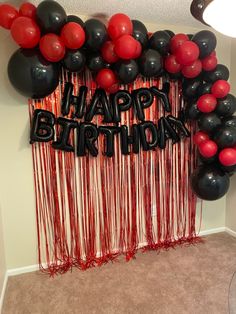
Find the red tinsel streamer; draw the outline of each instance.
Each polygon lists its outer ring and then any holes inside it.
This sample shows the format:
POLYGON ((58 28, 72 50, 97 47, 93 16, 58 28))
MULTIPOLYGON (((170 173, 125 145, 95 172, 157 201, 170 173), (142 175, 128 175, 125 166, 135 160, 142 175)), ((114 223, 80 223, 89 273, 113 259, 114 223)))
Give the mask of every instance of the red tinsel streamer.
MULTIPOLYGON (((196 151, 193 145, 193 132, 194 126, 188 125, 192 132, 191 138, 182 139, 180 143, 173 145, 169 140, 165 150, 158 149, 151 151, 125 156, 121 154, 119 138, 115 137, 115 153, 113 157, 109 158, 103 155, 104 139, 100 134, 98 141, 98 148, 100 152, 97 158, 91 156, 77 157, 75 153, 63 152, 52 148, 50 143, 33 143, 32 149, 35 185, 38 241, 38 253, 40 268, 52 275, 66 272, 74 266, 84 270, 92 266, 101 265, 115 258, 121 254, 125 254, 127 260, 133 257, 139 248, 155 250, 169 247, 186 242, 192 243, 198 240, 195 229, 196 199, 190 187, 189 178, 196 165, 196 151)), ((68 79, 68 73, 62 73, 62 79, 58 88, 53 94, 40 101, 29 101, 29 108, 31 120, 35 109, 44 109, 53 112, 57 118, 61 113, 61 98, 65 83, 68 79)), ((78 93, 79 85, 85 85, 89 87, 88 102, 97 87, 89 73, 85 72, 81 75, 72 74, 71 80, 74 85, 74 96, 78 93)), ((177 116, 183 105, 181 94, 181 85, 177 82, 171 82, 170 97, 173 115, 177 116)), ((160 101, 156 99, 152 106, 145 110, 145 118, 157 123, 159 118, 165 115, 160 101)), ((162 86, 162 79, 139 79, 131 86, 125 86, 130 90, 142 87, 162 86)), ((121 123, 130 126, 137 122, 134 112, 132 110, 122 113, 121 123)), ((91 122, 102 125, 102 117, 98 116, 91 122)), ((71 143, 75 142, 75 134, 71 134, 71 143)), ((56 134, 60 131, 56 125, 56 134)))

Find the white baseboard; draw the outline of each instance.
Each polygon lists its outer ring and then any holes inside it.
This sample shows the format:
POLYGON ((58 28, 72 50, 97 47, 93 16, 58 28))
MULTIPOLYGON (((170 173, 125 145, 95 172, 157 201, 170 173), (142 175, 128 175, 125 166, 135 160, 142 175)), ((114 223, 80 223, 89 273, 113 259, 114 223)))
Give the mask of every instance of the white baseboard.
POLYGON ((200 231, 199 236, 204 236, 213 234, 217 233, 226 232, 226 228, 224 227, 218 227, 220 228, 215 228, 202 231, 200 231))
POLYGON ((227 233, 234 237, 236 237, 236 231, 234 231, 231 229, 226 227, 225 230, 227 233))
POLYGON ((5 274, 3 285, 2 290, 0 294, 0 314, 2 311, 3 303, 6 289, 7 285, 8 277, 7 271, 5 274))
MULTIPOLYGON (((31 272, 38 271, 39 269, 39 265, 37 264, 33 265, 28 266, 12 269, 7 270, 6 277, 6 278, 9 276, 13 276, 31 272)), ((213 234, 217 233, 226 232, 231 235, 235 237, 236 237, 236 232, 226 227, 218 227, 220 228, 216 228, 202 231, 199 233, 199 236, 204 236, 213 234)), ((146 245, 146 243, 143 243, 138 246, 140 247, 146 245)))

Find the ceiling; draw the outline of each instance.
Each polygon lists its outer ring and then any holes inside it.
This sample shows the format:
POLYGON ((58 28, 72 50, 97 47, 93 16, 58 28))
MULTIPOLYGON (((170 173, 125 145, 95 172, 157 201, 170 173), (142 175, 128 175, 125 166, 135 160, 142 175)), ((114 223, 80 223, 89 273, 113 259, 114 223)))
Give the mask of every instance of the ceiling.
MULTIPOLYGON (((125 13, 133 19, 140 19, 141 21, 159 24, 183 25, 195 27, 203 26, 193 18, 190 13, 190 5, 193 0, 121 0, 57 0, 65 9, 68 14, 84 15, 103 16, 108 17, 119 12, 125 13)), ((32 3, 37 4, 41 2, 40 0, 31 0, 32 3)), ((24 2, 19 0, 15 0, 9 1, 15 3, 18 2, 18 4, 24 2)))

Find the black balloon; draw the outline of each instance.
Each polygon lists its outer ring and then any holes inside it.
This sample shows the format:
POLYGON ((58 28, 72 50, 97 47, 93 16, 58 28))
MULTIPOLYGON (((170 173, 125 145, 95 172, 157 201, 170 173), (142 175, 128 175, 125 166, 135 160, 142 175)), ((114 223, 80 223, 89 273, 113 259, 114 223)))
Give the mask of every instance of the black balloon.
POLYGON ((170 36, 167 32, 163 31, 158 31, 154 33, 153 33, 149 40, 149 44, 151 49, 157 50, 160 54, 164 56, 165 55, 169 52, 170 46, 170 41, 171 37, 170 36))
POLYGON ((228 173, 230 177, 231 176, 236 172, 236 165, 230 166, 226 166, 220 165, 220 166, 223 170, 224 171, 228 173))
POLYGON ((84 23, 81 18, 80 18, 77 16, 73 15, 69 15, 68 17, 67 15, 67 23, 72 22, 79 24, 81 27, 84 27, 84 23))
POLYGON ((224 118, 222 122, 223 122, 223 125, 236 128, 236 116, 232 116, 230 117, 224 118))
POLYGON ((73 72, 81 72, 84 68, 86 61, 85 54, 80 50, 68 50, 63 60, 63 65, 68 71, 73 72))
POLYGON ((18 49, 11 57, 8 64, 8 76, 11 83, 18 92, 27 97, 34 98, 42 98, 47 96, 53 92, 57 87, 59 82, 60 66, 56 63, 51 63, 45 60, 37 49, 18 49))
POLYGON ((218 99, 217 106, 216 105, 216 110, 217 114, 223 117, 229 117, 233 115, 236 111, 236 98, 232 94, 228 94, 227 97, 226 97, 222 99, 218 99))
POLYGON ((99 52, 95 53, 97 52, 93 53, 92 53, 87 56, 87 60, 86 63, 88 68, 92 71, 96 72, 100 70, 105 67, 105 62, 100 53, 99 52))
POLYGON ((49 111, 40 109, 36 109, 34 112, 32 122, 30 134, 30 143, 32 144, 35 142, 48 142, 54 139, 54 131, 55 117, 53 113, 49 111))
POLYGON ((167 33, 168 33, 171 38, 175 36, 175 33, 173 31, 169 30, 163 30, 167 33))
POLYGON ((200 115, 201 117, 201 113, 198 109, 197 106, 197 102, 191 102, 193 103, 188 103, 185 110, 186 117, 191 120, 195 120, 199 119, 200 115))
POLYGON ((224 196, 227 192, 229 188, 230 182, 229 175, 226 173, 216 165, 202 165, 197 168, 194 172, 191 177, 191 182, 192 188, 198 197, 202 199, 211 201, 216 200, 224 196))
POLYGON ((147 46, 148 40, 148 32, 146 27, 141 21, 137 20, 132 20, 133 28, 133 33, 132 35, 136 40, 140 42, 143 48, 145 48, 147 46))
POLYGON ((139 73, 139 69, 136 61, 134 60, 126 60, 128 61, 122 60, 124 61, 119 61, 115 66, 115 70, 121 83, 126 84, 133 82, 135 80, 139 73))
POLYGON ((236 128, 231 126, 226 126, 224 125, 220 127, 214 135, 214 140, 217 144, 219 148, 223 149, 224 148, 232 147, 236 145, 236 128))
POLYGON ((203 72, 203 79, 208 82, 214 82, 218 80, 226 80, 226 82, 229 78, 229 72, 228 68, 224 65, 220 64, 219 63, 213 71, 207 71, 203 72))
POLYGON ((213 162, 217 162, 218 156, 216 155, 212 157, 208 158, 204 157, 200 154, 198 156, 198 160, 199 160, 201 164, 212 164, 213 162))
POLYGON ((38 6, 36 12, 36 20, 40 28, 43 33, 55 33, 59 34, 62 27, 63 27, 67 20, 67 16, 65 11, 61 5, 58 2, 49 0, 43 0, 38 6))
POLYGON ((156 51, 152 49, 148 49, 143 52, 139 60, 139 65, 141 74, 146 77, 160 76, 163 66, 163 63, 161 55, 156 51))
POLYGON ((195 42, 198 46, 200 50, 200 58, 204 58, 208 56, 215 50, 217 42, 215 34, 210 31, 204 30, 197 33, 193 36, 192 41, 195 42))
POLYGON ((209 94, 211 93, 211 89, 212 85, 211 83, 205 82, 206 83, 202 83, 199 87, 198 86, 197 93, 199 97, 205 94, 209 94))
POLYGON ((86 47, 92 50, 96 51, 100 49, 103 44, 107 39, 107 31, 105 26, 103 23, 96 19, 90 19, 85 22, 84 27, 86 35, 86 47))
POLYGON ((196 98, 197 92, 199 87, 201 86, 202 82, 200 79, 196 78, 197 79, 185 79, 183 80, 182 89, 183 96, 187 99, 196 98))
POLYGON ((217 130, 221 125, 221 120, 216 113, 208 113, 206 114, 202 114, 198 120, 198 125, 200 129, 200 130, 204 131, 208 133, 211 133, 217 130))

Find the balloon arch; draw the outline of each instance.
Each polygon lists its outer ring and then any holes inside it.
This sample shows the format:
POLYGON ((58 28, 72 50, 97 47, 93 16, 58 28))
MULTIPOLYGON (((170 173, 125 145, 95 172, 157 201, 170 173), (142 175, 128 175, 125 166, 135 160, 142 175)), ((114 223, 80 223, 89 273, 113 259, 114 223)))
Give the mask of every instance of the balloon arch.
MULTIPOLYGON (((70 74, 74 72, 81 73, 85 68, 90 70, 98 86, 111 98, 119 93, 120 84, 127 86, 132 83, 140 76, 144 78, 156 78, 161 77, 167 82, 178 81, 182 87, 182 94, 186 107, 179 120, 182 124, 188 119, 196 123, 199 129, 194 136, 194 141, 198 148, 199 154, 199 164, 192 176, 192 189, 200 198, 208 200, 215 200, 223 196, 228 190, 231 176, 236 169, 236 119, 233 115, 236 110, 236 98, 230 94, 229 72, 226 66, 218 64, 215 50, 217 42, 214 33, 204 30, 199 32, 194 35, 176 34, 169 30, 161 30, 150 34, 143 23, 137 20, 132 20, 124 14, 114 14, 105 26, 100 20, 93 18, 83 22, 79 17, 72 15, 67 16, 65 11, 57 2, 46 0, 40 3, 37 8, 28 2, 22 4, 19 11, 9 4, 0 4, 0 25, 4 28, 9 29, 13 39, 20 47, 10 58, 8 66, 8 74, 11 84, 24 96, 35 99, 46 97, 58 87, 62 67, 70 74)), ((139 97, 144 109, 148 104, 145 93, 139 97)), ((163 98, 163 91, 158 90, 159 96, 163 98)), ((133 93, 131 101, 135 102, 133 93)))

